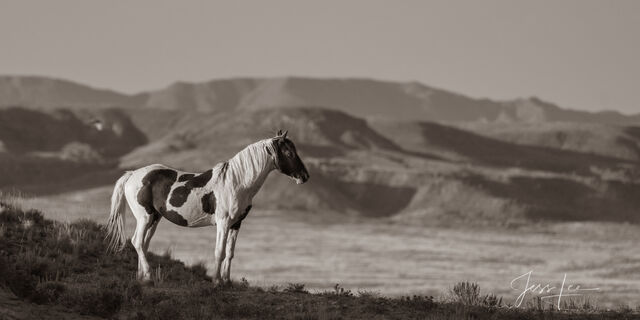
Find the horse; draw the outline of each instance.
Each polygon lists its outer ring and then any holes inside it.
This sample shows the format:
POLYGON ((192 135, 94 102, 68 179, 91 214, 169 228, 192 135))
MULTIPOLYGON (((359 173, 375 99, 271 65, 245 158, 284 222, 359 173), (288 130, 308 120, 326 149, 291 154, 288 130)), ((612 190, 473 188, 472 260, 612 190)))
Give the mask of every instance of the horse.
POLYGON ((213 168, 201 173, 184 172, 161 164, 155 164, 124 173, 116 182, 111 199, 111 209, 106 229, 109 252, 121 252, 126 244, 124 225, 125 198, 137 222, 131 241, 138 255, 138 267, 137 278, 144 282, 151 282, 150 268, 146 256, 150 241, 162 216, 177 225, 191 228, 215 225, 217 230, 213 266, 214 284, 230 284, 230 270, 237 238, 242 222, 247 216, 252 207, 252 200, 262 186, 271 171, 276 170, 293 179, 298 184, 304 184, 309 178, 309 174, 304 164, 298 155, 294 144, 287 136, 287 131, 280 130, 275 137, 262 140, 249 145, 227 161, 216 164, 213 168))

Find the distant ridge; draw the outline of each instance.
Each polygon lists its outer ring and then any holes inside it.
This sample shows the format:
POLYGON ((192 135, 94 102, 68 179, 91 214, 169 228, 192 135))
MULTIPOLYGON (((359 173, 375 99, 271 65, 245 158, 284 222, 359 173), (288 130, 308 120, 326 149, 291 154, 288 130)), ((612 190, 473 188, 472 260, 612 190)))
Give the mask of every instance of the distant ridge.
POLYGON ((637 196, 640 184, 640 126, 554 123, 544 124, 460 122, 457 126, 429 121, 408 121, 388 119, 363 119, 335 109, 302 106, 281 108, 237 108, 230 112, 183 112, 144 108, 90 108, 43 110, 15 107, 0 108, 0 190, 17 190, 37 194, 56 193, 113 184, 122 171, 158 162, 191 171, 203 171, 231 157, 249 143, 272 136, 280 128, 287 128, 313 178, 307 184, 292 189, 290 179, 278 174, 268 181, 255 201, 256 206, 269 209, 302 211, 320 217, 323 213, 393 219, 403 223, 448 224, 454 221, 475 224, 506 225, 524 223, 530 220, 640 222, 637 212, 640 202, 637 196), (99 120, 102 125, 97 127, 92 120, 99 120))
POLYGON ((111 90, 94 88, 89 86, 66 80, 46 77, 34 76, 0 76, 0 106, 23 106, 48 108, 67 107, 78 107, 99 106, 103 107, 124 106, 129 106, 135 104, 138 99, 132 96, 121 94, 111 90))
POLYGON ((294 77, 222 79, 196 83, 177 82, 165 88, 132 95, 122 94, 114 91, 94 88, 66 80, 33 76, 0 76, 0 107, 18 105, 45 108, 68 107, 115 107, 214 112, 237 110, 256 110, 283 107, 306 106, 319 106, 335 109, 361 117, 401 120, 507 122, 570 122, 616 124, 640 124, 640 114, 627 115, 614 111, 590 112, 565 109, 535 97, 508 101, 495 101, 487 99, 476 99, 448 91, 431 87, 415 82, 394 82, 365 79, 325 79, 294 77))

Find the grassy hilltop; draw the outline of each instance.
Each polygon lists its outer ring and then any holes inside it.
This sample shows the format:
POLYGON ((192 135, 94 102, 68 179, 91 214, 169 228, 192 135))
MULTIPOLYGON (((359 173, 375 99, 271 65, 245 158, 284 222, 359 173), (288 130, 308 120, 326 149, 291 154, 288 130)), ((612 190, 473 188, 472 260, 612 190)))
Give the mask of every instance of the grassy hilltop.
POLYGON ((68 224, 45 219, 39 211, 0 205, 0 319, 62 318, 183 319, 236 318, 240 319, 269 318, 299 319, 378 318, 477 319, 635 319, 640 317, 636 312, 624 308, 614 311, 600 310, 585 300, 580 303, 567 299, 562 312, 555 311, 542 304, 530 301, 525 308, 517 309, 505 305, 500 298, 490 294, 481 294, 479 288, 471 283, 458 283, 446 298, 437 299, 427 296, 388 298, 372 292, 352 292, 337 285, 333 291, 309 293, 302 284, 291 284, 266 288, 251 286, 244 278, 228 288, 214 288, 202 264, 189 267, 167 255, 148 254, 153 270, 154 284, 143 286, 134 279, 137 266, 137 257, 131 245, 121 254, 111 255, 105 254, 104 233, 102 227, 94 222, 83 220, 68 224))

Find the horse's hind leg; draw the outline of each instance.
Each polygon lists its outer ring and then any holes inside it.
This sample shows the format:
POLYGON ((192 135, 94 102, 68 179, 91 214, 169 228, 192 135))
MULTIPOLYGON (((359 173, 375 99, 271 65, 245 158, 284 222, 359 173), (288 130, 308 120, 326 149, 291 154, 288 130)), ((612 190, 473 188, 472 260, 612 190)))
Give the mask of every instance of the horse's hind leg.
POLYGON ((138 267, 137 278, 140 280, 150 280, 150 269, 149 264, 146 258, 145 241, 146 235, 151 225, 154 216, 159 215, 157 212, 148 212, 146 208, 139 203, 138 198, 141 186, 134 184, 130 184, 125 187, 125 196, 132 212, 136 220, 136 227, 131 242, 138 255, 138 267))
POLYGON ((155 214, 152 218, 150 224, 151 224, 149 228, 148 228, 144 237, 143 249, 145 254, 145 256, 148 251, 149 245, 152 238, 161 219, 162 218, 160 214, 155 214))
POLYGON ((146 258, 145 241, 148 229, 150 229, 153 217, 147 213, 146 209, 133 200, 127 199, 131 210, 136 220, 136 226, 134 234, 130 240, 138 255, 138 267, 137 278, 140 280, 150 280, 150 269, 149 264, 146 258))
POLYGON ((150 280, 150 268, 148 262, 146 258, 144 247, 144 240, 146 232, 150 222, 151 218, 145 215, 141 216, 136 215, 137 224, 136 225, 136 230, 133 237, 132 237, 131 241, 138 255, 138 279, 143 280, 150 280))

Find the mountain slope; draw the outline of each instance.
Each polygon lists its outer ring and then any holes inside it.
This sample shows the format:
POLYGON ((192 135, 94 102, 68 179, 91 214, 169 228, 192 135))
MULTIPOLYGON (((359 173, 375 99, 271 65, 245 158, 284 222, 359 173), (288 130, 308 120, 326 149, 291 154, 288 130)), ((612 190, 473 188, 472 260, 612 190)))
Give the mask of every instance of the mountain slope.
POLYGON ((612 111, 595 113, 563 109, 555 105, 536 98, 520 99, 509 101, 494 101, 486 99, 475 99, 415 82, 390 82, 365 79, 318 79, 295 77, 216 80, 203 83, 176 83, 163 90, 154 91, 145 105, 150 108, 213 111, 240 109, 254 110, 300 106, 319 106, 336 109, 361 117, 379 117, 400 120, 475 121, 526 122, 565 121, 610 123, 640 123, 640 115, 628 116, 612 111))
POLYGON ((622 159, 544 147, 520 145, 494 139, 463 130, 432 122, 365 121, 338 111, 320 108, 276 108, 268 110, 240 111, 214 115, 182 118, 182 127, 123 157, 121 166, 127 168, 159 162, 184 169, 202 171, 233 156, 247 144, 271 136, 278 128, 287 128, 311 174, 310 182, 301 186, 294 185, 288 179, 275 172, 254 201, 258 207, 274 209, 292 209, 310 212, 328 212, 373 217, 391 217, 402 222, 435 223, 460 220, 472 223, 510 223, 529 219, 576 220, 638 221, 634 209, 640 202, 632 195, 640 189, 637 183, 639 167, 636 163, 622 159))
POLYGON ((116 109, 102 109, 94 111, 72 111, 65 109, 59 109, 51 111, 42 111, 16 107, 0 108, 0 141, 3 141, 4 149, 9 152, 20 154, 31 152, 45 152, 58 151, 71 143, 81 143, 86 144, 94 148, 106 157, 118 157, 126 153, 134 148, 147 142, 146 137, 138 130, 125 113, 116 109), (99 130, 91 124, 95 120, 101 121, 103 129, 99 130))
POLYGON ((558 121, 623 124, 640 124, 640 114, 625 115, 612 111, 594 113, 563 109, 551 103, 535 98, 500 101, 472 98, 459 94, 431 87, 415 82, 393 82, 364 79, 320 79, 296 77, 262 78, 240 78, 215 80, 199 83, 178 82, 162 89, 131 95, 120 94, 109 90, 100 90, 63 80, 40 77, 0 76, 0 106, 19 105, 41 107, 70 107, 81 106, 90 107, 111 106, 147 108, 159 110, 170 110, 210 112, 223 112, 235 110, 262 110, 282 107, 317 106, 339 110, 360 117, 374 117, 399 120, 516 122, 543 122, 558 121))
MULTIPOLYGON (((293 209, 314 213, 331 211, 341 214, 374 217, 388 217, 405 222, 435 223, 441 221, 499 224, 540 219, 561 220, 597 220, 638 222, 640 167, 637 160, 638 138, 637 127, 586 123, 599 118, 601 114, 573 113, 537 99, 498 102, 474 99, 413 83, 397 83, 355 79, 332 80, 328 79, 272 78, 219 80, 199 84, 179 83, 165 90, 131 96, 117 96, 125 107, 121 109, 104 108, 90 103, 84 108, 61 111, 42 105, 42 110, 11 108, 0 109, 0 137, 1 187, 34 190, 46 185, 48 192, 112 183, 122 170, 157 163, 193 171, 203 171, 231 157, 249 143, 273 136, 278 129, 288 129, 311 173, 311 182, 298 187, 278 174, 267 181, 255 204, 272 209, 293 209), (106 128, 98 133, 91 124, 92 119, 100 119, 106 128), (572 116, 583 123, 554 122, 572 116), (433 118, 452 122, 446 124, 424 120, 433 118), (66 187, 50 188, 57 183, 66 187)), ((613 121, 632 121, 634 117, 624 117, 613 121)))
POLYGON ((32 76, 0 76, 0 106, 21 106, 50 108, 69 107, 102 107, 125 106, 132 105, 141 100, 137 97, 121 94, 111 90, 97 89, 84 85, 65 80, 44 77, 32 76))
POLYGON ((91 177, 98 182, 97 175, 107 172, 116 167, 119 157, 147 142, 147 138, 137 128, 125 113, 118 109, 74 110, 61 109, 50 111, 43 111, 14 107, 0 109, 0 188, 26 191, 28 186, 36 186, 46 189, 58 191, 78 178, 91 177), (98 130, 92 123, 93 120, 101 120, 103 130, 98 130))
POLYGON ((607 125, 592 123, 551 122, 553 123, 520 124, 506 123, 461 123, 455 124, 456 127, 482 135, 503 141, 525 145, 530 145, 602 155, 635 161, 640 161, 640 126, 607 125))
POLYGON ((431 122, 412 122, 371 120, 369 124, 376 130, 386 136, 391 137, 394 142, 408 150, 419 152, 431 152, 444 158, 476 164, 498 167, 517 167, 532 170, 538 170, 561 173, 573 172, 582 174, 590 172, 593 166, 608 167, 612 165, 628 163, 632 166, 634 162, 616 158, 611 154, 596 154, 585 152, 578 152, 570 149, 562 150, 558 149, 553 146, 516 144, 466 131, 453 127, 431 122))
MULTIPOLYGON (((213 151, 205 155, 204 160, 222 161, 229 158, 245 146, 256 141, 270 137, 279 129, 288 129, 297 143, 307 155, 323 158, 330 158, 355 150, 399 150, 399 147, 385 137, 372 130, 365 121, 335 110, 319 108, 279 108, 270 110, 242 111, 205 116, 199 115, 188 116, 182 119, 177 127, 166 135, 139 149, 126 156, 123 160, 125 166, 144 163, 148 158, 171 161, 176 159, 176 152, 200 154, 204 149, 213 151)), ((200 167, 198 157, 192 157, 186 165, 200 167)))

